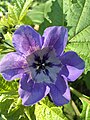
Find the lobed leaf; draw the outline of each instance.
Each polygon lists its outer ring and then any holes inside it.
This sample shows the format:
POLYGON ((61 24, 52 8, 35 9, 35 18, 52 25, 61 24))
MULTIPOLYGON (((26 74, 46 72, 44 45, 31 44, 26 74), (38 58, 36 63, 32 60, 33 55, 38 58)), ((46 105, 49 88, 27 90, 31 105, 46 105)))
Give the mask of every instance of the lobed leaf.
MULTIPOLYGON (((63 5, 64 1, 62 0, 53 0, 52 5, 50 8, 51 8, 51 9, 48 14, 49 22, 48 19, 45 18, 42 24, 40 24, 40 28, 39 32, 42 34, 45 29, 50 26, 63 26, 64 24, 64 13, 63 8, 64 10, 63 5)), ((65 7, 65 4, 64 5, 65 7)))
POLYGON ((51 11, 52 2, 55 0, 48 0, 47 2, 43 3, 38 3, 40 4, 34 7, 33 8, 33 9, 29 11, 27 15, 28 15, 35 25, 36 24, 40 24, 44 21, 45 17, 50 23, 50 20, 47 14, 47 13, 51 11))
POLYGON ((47 120, 45 119, 50 120, 68 120, 64 115, 62 111, 62 107, 58 107, 54 105, 54 104, 50 102, 48 98, 43 99, 40 103, 41 104, 36 104, 35 109, 35 111, 36 119, 39 120, 42 118, 42 120, 47 120))
POLYGON ((69 42, 67 46, 67 49, 75 51, 84 59, 86 63, 86 67, 85 72, 89 71, 90 69, 90 62, 88 64, 87 61, 90 61, 90 18, 89 19, 90 13, 90 4, 89 6, 90 0, 77 0, 76 2, 72 4, 69 10, 68 10, 66 19, 67 21, 67 25, 69 29, 69 42))

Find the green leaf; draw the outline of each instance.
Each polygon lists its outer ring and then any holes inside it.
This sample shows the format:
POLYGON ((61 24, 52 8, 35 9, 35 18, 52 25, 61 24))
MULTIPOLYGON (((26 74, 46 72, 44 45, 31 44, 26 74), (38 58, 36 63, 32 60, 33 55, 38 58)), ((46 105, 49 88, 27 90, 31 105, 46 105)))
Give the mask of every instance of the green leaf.
MULTIPOLYGON (((8 31, 7 33, 2 35, 5 37, 1 39, 0 46, 0 60, 2 58, 2 54, 4 54, 11 52, 14 52, 15 50, 12 43, 12 33, 11 35, 8 31)), ((3 55, 3 56, 4 56, 5 55, 3 55)))
POLYGON ((0 20, 0 27, 3 27, 4 25, 8 27, 9 27, 8 20, 9 19, 5 19, 7 18, 3 15, 1 19, 0 20))
POLYGON ((18 98, 18 82, 16 81, 9 82, 4 80, 0 75, 0 110, 1 118, 3 118, 3 120, 5 119, 6 120, 19 120, 23 119, 24 120, 28 120, 28 118, 24 113, 24 109, 25 107, 21 105, 21 100, 22 99, 18 98))
POLYGON ((18 24, 18 20, 19 14, 18 16, 19 11, 18 13, 19 8, 18 10, 17 7, 10 4, 8 6, 8 17, 6 19, 8 20, 8 24, 14 26, 12 25, 18 24))
POLYGON ((81 100, 83 105, 83 109, 81 113, 81 117, 80 115, 81 119, 82 120, 90 120, 90 104, 87 104, 85 101, 81 100))
POLYGON ((55 0, 53 3, 53 4, 51 8, 51 12, 47 15, 49 15, 49 19, 51 20, 51 26, 55 26, 56 24, 56 26, 60 25, 64 25, 64 20, 63 7, 63 0, 55 0))
MULTIPOLYGON (((64 26, 65 23, 66 25, 65 20, 65 14, 64 16, 65 13, 63 12, 66 12, 68 8, 66 8, 66 4, 65 6, 66 2, 62 0, 54 0, 52 3, 51 9, 49 13, 48 14, 49 21, 46 19, 44 19, 44 21, 40 26, 40 30, 38 31, 42 34, 45 29, 46 28, 50 26, 64 26), (64 6, 65 8, 66 9, 63 8, 64 6)), ((68 2, 67 4, 69 4, 68 2)))
POLYGON ((85 61, 86 63, 86 67, 85 71, 86 73, 89 69, 90 71, 90 62, 89 63, 86 61, 90 61, 90 18, 89 19, 90 13, 90 0, 78 0, 74 2, 71 6, 67 13, 67 18, 66 16, 67 24, 67 25, 69 29, 69 43, 67 47, 68 50, 72 50, 77 52, 85 61))
POLYGON ((83 79, 85 82, 88 89, 90 90, 90 72, 87 72, 86 76, 85 74, 83 78, 83 79))
POLYGON ((29 107, 24 107, 24 112, 29 120, 36 120, 36 117, 34 113, 35 109, 35 106, 31 106, 29 107))
POLYGON ((58 107, 54 105, 54 104, 50 102, 48 98, 46 96, 46 98, 42 100, 39 104, 36 104, 35 109, 35 111, 36 119, 39 120, 42 118, 42 120, 47 120, 45 119, 50 120, 68 120, 64 115, 62 109, 62 107, 58 107))
POLYGON ((26 14, 21 21, 21 24, 32 25, 33 23, 31 19, 28 15, 29 14, 26 14))
POLYGON ((21 105, 19 106, 17 106, 16 102, 15 104, 15 99, 18 100, 15 98, 13 99, 5 99, 1 102, 0 103, 0 112, 1 116, 2 116, 7 120, 28 120, 27 116, 24 114, 24 109, 25 107, 21 105))
MULTIPOLYGON (((19 20, 21 21, 28 11, 29 6, 30 7, 33 0, 26 0, 26 1, 23 6, 22 10, 19 16, 19 20)), ((18 3, 18 0, 17 1, 18 3)))
POLYGON ((17 24, 24 18, 27 13, 30 6, 31 6, 32 0, 28 0, 24 1, 26 0, 20 0, 22 1, 18 0, 20 1, 16 0, 15 5, 13 6, 10 5, 8 11, 9 17, 13 18, 12 19, 17 21, 17 24), (11 7, 10 8, 10 6, 11 6, 11 7), (16 19, 15 20, 15 18, 16 18, 16 19))
POLYGON ((69 104, 64 105, 64 110, 63 110, 65 115, 70 119, 68 120, 74 120, 76 114, 75 113, 72 107, 71 102, 70 100, 69 104))
POLYGON ((12 33, 11 35, 8 31, 6 34, 4 34, 5 41, 2 43, 7 42, 8 43, 7 47, 12 47, 14 49, 12 41, 12 33))
POLYGON ((27 15, 28 15, 35 25, 36 24, 41 24, 44 20, 45 17, 48 21, 50 21, 48 16, 47 13, 51 11, 52 1, 54 0, 50 0, 44 3, 41 3, 38 5, 32 8, 33 9, 29 11, 27 15))
POLYGON ((8 113, 8 110, 13 101, 13 99, 6 99, 2 102, 0 102, 0 114, 3 114, 5 117, 8 113))
MULTIPOLYGON (((0 26, 7 26, 9 28, 11 26, 18 25, 19 24, 23 24, 22 21, 24 21, 25 24, 25 21, 24 20, 27 20, 27 13, 29 9, 29 7, 30 7, 33 0, 16 0, 12 6, 9 2, 8 5, 8 11, 7 16, 3 16, 0 21, 0 26)), ((29 18, 28 19, 28 20, 31 24, 31 19, 29 18)))
POLYGON ((72 4, 72 0, 64 0, 63 3, 63 10, 64 16, 70 8, 70 7, 72 4))
POLYGON ((16 81, 9 82, 3 79, 1 75, 0 76, 0 94, 11 94, 9 95, 15 94, 16 95, 17 94, 18 86, 18 82, 16 81))

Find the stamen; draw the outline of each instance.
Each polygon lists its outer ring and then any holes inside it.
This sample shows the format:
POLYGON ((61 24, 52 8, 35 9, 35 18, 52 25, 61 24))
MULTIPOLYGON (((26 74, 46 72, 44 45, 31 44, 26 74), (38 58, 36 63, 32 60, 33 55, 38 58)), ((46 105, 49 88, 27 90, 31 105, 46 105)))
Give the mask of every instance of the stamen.
POLYGON ((37 61, 39 63, 41 63, 41 59, 40 56, 34 54, 35 59, 34 57, 35 61, 37 61))
POLYGON ((46 59, 47 61, 49 57, 48 54, 49 53, 43 55, 42 63, 43 61, 45 64, 46 61, 46 59))

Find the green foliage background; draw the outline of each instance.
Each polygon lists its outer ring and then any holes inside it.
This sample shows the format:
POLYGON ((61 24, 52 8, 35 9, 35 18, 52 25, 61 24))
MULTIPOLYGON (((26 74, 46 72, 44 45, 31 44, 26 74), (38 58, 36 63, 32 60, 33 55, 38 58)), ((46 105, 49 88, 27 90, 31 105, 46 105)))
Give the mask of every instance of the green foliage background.
POLYGON ((67 45, 65 51, 72 50, 78 53, 83 60, 84 58, 85 64, 85 71, 81 77, 76 81, 73 83, 69 83, 69 85, 77 90, 75 93, 75 90, 71 89, 72 95, 72 99, 69 104, 65 105, 61 107, 58 107, 54 105, 48 96, 35 105, 34 106, 26 107, 21 104, 21 100, 19 97, 18 92, 18 88, 19 84, 17 80, 10 82, 5 81, 0 75, 0 120, 90 120, 90 0, 0 0, 0 60, 6 53, 10 52, 15 51, 12 44, 12 35, 13 33, 20 25, 25 24, 30 25, 36 29, 41 34, 43 33, 44 29, 48 27, 49 26, 64 26, 68 28, 68 34, 69 36, 67 45))

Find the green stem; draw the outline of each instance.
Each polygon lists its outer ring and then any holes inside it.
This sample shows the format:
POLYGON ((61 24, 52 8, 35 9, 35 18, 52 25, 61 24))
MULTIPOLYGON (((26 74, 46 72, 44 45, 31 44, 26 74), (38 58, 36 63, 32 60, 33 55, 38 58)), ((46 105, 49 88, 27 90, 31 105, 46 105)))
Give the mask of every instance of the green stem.
POLYGON ((19 97, 17 101, 17 106, 20 106, 22 101, 20 97, 19 97))
POLYGON ((70 103, 73 109, 77 116, 80 116, 80 113, 74 101, 72 100, 71 99, 70 103))
POLYGON ((89 97, 86 96, 82 94, 76 90, 74 88, 70 87, 71 92, 77 96, 78 97, 80 97, 78 98, 88 103, 89 105, 90 103, 89 97))
POLYGON ((9 46, 14 49, 14 47, 5 41, 3 42, 9 46))

